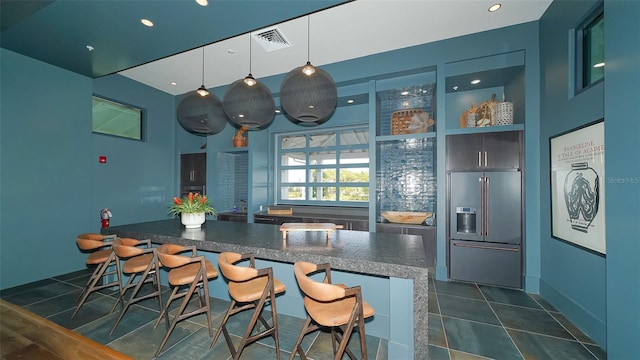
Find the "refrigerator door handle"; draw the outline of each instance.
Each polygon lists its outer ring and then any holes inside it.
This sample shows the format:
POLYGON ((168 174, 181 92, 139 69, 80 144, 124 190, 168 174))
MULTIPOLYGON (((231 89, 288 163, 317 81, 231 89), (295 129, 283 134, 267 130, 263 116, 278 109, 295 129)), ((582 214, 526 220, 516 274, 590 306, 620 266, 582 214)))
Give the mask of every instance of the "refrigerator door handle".
POLYGON ((478 168, 481 168, 482 167, 481 158, 481 153, 479 150, 478 155, 478 168))
POLYGON ((478 245, 468 244, 464 244, 460 242, 453 242, 453 246, 457 247, 476 248, 480 249, 497 250, 508 251, 517 252, 519 248, 511 247, 504 247, 488 246, 478 245))
POLYGON ((487 167, 488 165, 488 152, 486 151, 484 151, 484 167, 487 167))
POLYGON ((480 197, 481 202, 480 207, 481 211, 480 228, 480 236, 484 236, 484 230, 485 223, 484 219, 485 213, 484 209, 485 207, 485 196, 484 191, 485 193, 484 177, 480 177, 479 179, 481 192, 480 197))
POLYGON ((489 236, 490 226, 490 219, 489 221, 490 215, 490 207, 489 203, 490 195, 490 179, 489 177, 485 177, 485 193, 486 197, 485 202, 485 206, 486 208, 484 212, 485 214, 485 236, 489 236))

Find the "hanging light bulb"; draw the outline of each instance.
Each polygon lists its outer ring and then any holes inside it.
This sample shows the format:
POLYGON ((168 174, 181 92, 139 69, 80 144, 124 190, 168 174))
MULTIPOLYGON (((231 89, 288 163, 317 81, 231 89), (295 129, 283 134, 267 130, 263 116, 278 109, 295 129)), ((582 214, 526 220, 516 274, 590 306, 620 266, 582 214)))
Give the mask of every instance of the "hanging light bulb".
POLYGON ((204 51, 204 47, 202 47, 202 84, 196 91, 200 96, 204 97, 209 95, 209 92, 204 85, 204 72, 205 64, 204 51))
POLYGON ((253 86, 256 85, 257 81, 255 79, 250 72, 248 76, 243 79, 244 83, 249 86, 253 86))
POLYGON ((303 68, 302 66, 302 71, 305 75, 310 76, 314 74, 315 72, 316 71, 314 66, 312 65, 311 65, 310 61, 307 61, 306 65, 303 68))
POLYGON ((234 81, 226 90, 223 100, 223 107, 229 121, 237 128, 247 127, 252 130, 257 129, 263 129, 269 126, 275 117, 275 103, 271 93, 267 87, 255 79, 251 73, 251 34, 249 34, 250 49, 249 56, 249 74, 243 79, 234 81))
POLYGON ((327 121, 331 116, 335 110, 337 103, 337 90, 333 78, 325 71, 312 65, 309 60, 310 56, 310 31, 309 27, 310 21, 308 15, 308 60, 306 65, 293 69, 286 75, 281 84, 280 89, 280 102, 286 116, 293 122, 299 125, 310 126, 318 125, 327 121))

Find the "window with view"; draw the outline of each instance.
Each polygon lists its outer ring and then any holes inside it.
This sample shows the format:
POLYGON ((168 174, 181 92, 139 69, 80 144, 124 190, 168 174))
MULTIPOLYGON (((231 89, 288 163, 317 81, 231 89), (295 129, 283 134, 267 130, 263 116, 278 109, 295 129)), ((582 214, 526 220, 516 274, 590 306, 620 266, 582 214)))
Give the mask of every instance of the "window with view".
POLYGON ((604 14, 602 6, 590 14, 576 30, 576 42, 577 46, 576 53, 577 57, 576 61, 577 67, 578 90, 586 88, 604 78, 604 70, 605 66, 604 55, 604 14))
POLYGON ((94 96, 92 103, 92 131, 98 133, 133 139, 142 140, 142 121, 144 113, 142 109, 94 96))
POLYGON ((343 128, 311 132, 278 134, 277 139, 278 148, 277 161, 277 194, 278 202, 284 204, 368 206, 369 196, 369 155, 368 151, 369 135, 367 128, 343 128))

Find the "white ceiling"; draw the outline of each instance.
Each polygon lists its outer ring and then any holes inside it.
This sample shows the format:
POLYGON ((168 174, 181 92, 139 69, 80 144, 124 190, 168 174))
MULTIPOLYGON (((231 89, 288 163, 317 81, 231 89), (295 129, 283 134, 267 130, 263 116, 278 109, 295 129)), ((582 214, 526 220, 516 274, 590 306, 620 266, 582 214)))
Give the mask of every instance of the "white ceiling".
MULTIPOLYGON (((553 0, 358 0, 276 25, 293 46, 267 53, 254 39, 249 46, 249 34, 244 34, 222 41, 206 45, 204 49, 205 63, 205 86, 209 88, 227 85, 246 76, 251 66, 251 72, 256 79, 287 72, 306 63, 308 51, 312 64, 319 66, 378 53, 537 20, 538 20, 553 0), (487 9, 497 1, 503 5, 497 12, 491 13, 487 9)), ((124 76, 176 96, 197 89, 202 84, 202 48, 199 47, 159 60, 120 72, 124 76)))

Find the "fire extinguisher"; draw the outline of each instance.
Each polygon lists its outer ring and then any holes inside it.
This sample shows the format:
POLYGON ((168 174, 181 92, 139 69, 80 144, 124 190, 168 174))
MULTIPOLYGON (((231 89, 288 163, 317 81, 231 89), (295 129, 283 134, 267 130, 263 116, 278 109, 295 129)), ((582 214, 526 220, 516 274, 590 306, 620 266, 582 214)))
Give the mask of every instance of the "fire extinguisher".
POLYGON ((109 227, 109 220, 112 216, 112 214, 109 208, 104 208, 106 209, 102 209, 100 213, 101 215, 101 226, 102 228, 106 228, 109 227))

